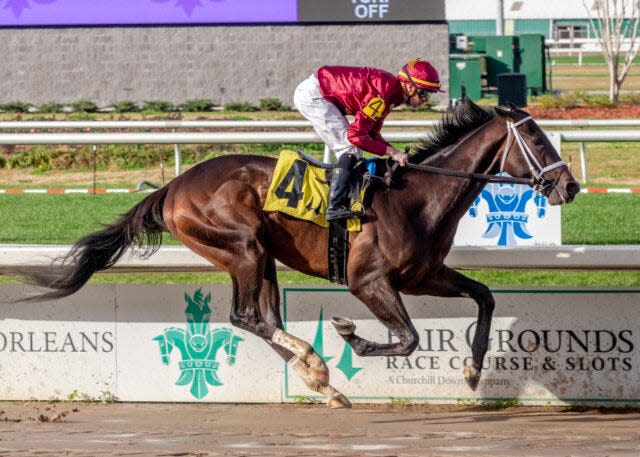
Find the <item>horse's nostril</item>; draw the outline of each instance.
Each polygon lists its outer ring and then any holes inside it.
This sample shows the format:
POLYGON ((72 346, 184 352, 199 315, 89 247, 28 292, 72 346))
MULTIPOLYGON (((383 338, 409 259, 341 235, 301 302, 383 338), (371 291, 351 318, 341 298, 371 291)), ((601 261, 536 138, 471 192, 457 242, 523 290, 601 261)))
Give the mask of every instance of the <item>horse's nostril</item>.
POLYGON ((567 184, 566 189, 567 193, 571 199, 572 198, 580 191, 580 185, 575 181, 571 181, 567 184))

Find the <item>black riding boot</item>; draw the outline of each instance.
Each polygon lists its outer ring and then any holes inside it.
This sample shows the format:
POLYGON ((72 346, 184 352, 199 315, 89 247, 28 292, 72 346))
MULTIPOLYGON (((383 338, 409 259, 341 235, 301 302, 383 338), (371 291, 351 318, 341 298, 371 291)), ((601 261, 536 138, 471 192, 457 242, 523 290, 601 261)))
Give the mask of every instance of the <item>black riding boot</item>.
POLYGON ((359 212, 355 212, 350 209, 350 180, 352 169, 358 159, 352 155, 346 153, 341 155, 333 169, 329 197, 330 199, 329 206, 326 212, 326 220, 328 221, 348 218, 360 216, 359 212))

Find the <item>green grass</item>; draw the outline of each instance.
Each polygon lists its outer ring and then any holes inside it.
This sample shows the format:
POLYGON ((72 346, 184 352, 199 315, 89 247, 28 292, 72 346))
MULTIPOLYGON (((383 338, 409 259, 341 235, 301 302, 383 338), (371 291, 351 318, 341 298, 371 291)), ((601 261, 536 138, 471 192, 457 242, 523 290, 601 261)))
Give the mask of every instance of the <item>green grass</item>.
MULTIPOLYGON (((0 226, 0 243, 37 244, 71 244, 81 236, 101 228, 103 224, 111 223, 148 194, 102 194, 94 195, 78 194, 56 195, 36 194, 20 195, 0 194, 0 219, 4 222, 0 226)), ((562 207, 562 244, 640 244, 640 197, 633 194, 579 194, 574 202, 562 207)), ((176 245, 177 241, 166 235, 164 243, 176 245)))
POLYGON ((584 287, 613 287, 617 288, 624 287, 640 287, 640 272, 636 271, 581 271, 565 270, 543 271, 538 270, 532 271, 497 269, 485 269, 481 270, 468 270, 462 271, 463 274, 491 287, 536 287, 540 286, 549 287, 577 288, 584 287))
MULTIPOLYGON (((640 272, 632 271, 530 271, 498 269, 484 269, 480 270, 465 270, 460 272, 493 288, 498 287, 565 287, 569 288, 592 287, 596 288, 609 287, 629 287, 636 288, 640 287, 640 272)), ((107 273, 97 274, 91 278, 91 283, 98 284, 214 284, 231 285, 229 275, 222 272, 212 273, 137 273, 133 274, 107 273)), ((323 286, 344 287, 331 283, 327 280, 294 272, 283 271, 278 273, 278 281, 281 286, 323 286)), ((16 279, 0 276, 0 284, 14 283, 16 279)))
MULTIPOLYGON (((7 195, 0 195, 0 243, 35 244, 71 244, 81 236, 101 228, 101 223, 110 223, 145 196, 140 194, 70 195, 7 195)), ((574 202, 562 207, 562 244, 640 244, 640 196, 628 194, 579 194, 574 202)), ((469 276, 493 287, 526 286, 557 286, 576 287, 585 286, 640 287, 640 272, 617 272, 561 271, 473 270, 463 272, 469 276)), ((135 284, 145 283, 166 284, 229 284, 229 276, 225 273, 118 274, 106 273, 96 275, 91 282, 135 284)), ((280 285, 330 285, 328 281, 294 272, 279 272, 280 285)), ((168 234, 165 238, 165 244, 177 244, 168 234)), ((0 283, 9 282, 13 279, 0 277, 0 283)))
POLYGON ((495 404, 495 408, 499 410, 516 407, 522 406, 522 402, 518 399, 514 398, 515 399, 501 399, 496 401, 495 404))
MULTIPOLYGON (((640 187, 640 167, 638 159, 638 143, 626 142, 596 143, 585 143, 585 148, 588 164, 587 169, 589 182, 582 187, 640 187)), ((574 177, 580 178, 582 174, 580 160, 579 143, 566 143, 562 144, 562 157, 570 163, 574 177)))
POLYGON ((562 244, 588 244, 595 245, 618 244, 640 244, 640 196, 633 194, 578 194, 574 202, 562 207, 562 244))
MULTIPOLYGON (((556 65, 578 65, 579 61, 578 53, 572 56, 568 55, 552 55, 551 60, 555 62, 556 65)), ((582 61, 584 65, 598 65, 605 66, 606 63, 602 54, 583 54, 582 61)), ((624 55, 621 55, 619 59, 620 62, 624 62, 624 55)), ((636 57, 633 63, 637 63, 640 58, 636 57)))
POLYGON ((0 218, 3 222, 0 232, 0 243, 9 244, 70 244, 83 235, 101 228, 103 224, 108 224, 125 212, 138 201, 148 194, 135 194, 81 195, 76 194, 62 195, 13 195, 5 194, 0 201, 0 218))

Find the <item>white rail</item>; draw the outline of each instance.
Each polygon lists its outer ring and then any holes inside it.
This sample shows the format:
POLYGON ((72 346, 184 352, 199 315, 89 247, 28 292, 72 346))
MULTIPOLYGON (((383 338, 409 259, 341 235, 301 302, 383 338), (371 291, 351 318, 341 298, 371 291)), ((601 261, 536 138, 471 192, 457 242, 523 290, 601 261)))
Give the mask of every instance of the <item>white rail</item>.
MULTIPOLYGON (((314 132, 202 132, 177 132, 101 132, 29 133, 0 133, 0 144, 15 145, 56 144, 89 144, 93 145, 102 144, 173 144, 175 153, 175 174, 179 175, 181 171, 181 163, 180 144, 276 144, 321 143, 319 136, 314 132)), ((604 130, 600 131, 570 130, 553 131, 560 136, 561 141, 580 143, 580 158, 582 166, 582 182, 588 181, 586 152, 583 142, 597 142, 640 141, 640 130, 604 130)), ((589 127, 597 125, 602 127, 623 126, 640 126, 637 121, 630 120, 600 121, 574 120, 566 121, 556 120, 556 125, 566 127, 589 127)), ((394 142, 414 142, 424 138, 427 132, 421 131, 391 131, 385 130, 384 135, 387 140, 394 142)), ((325 162, 331 159, 325 150, 325 162)), ((410 121, 414 123, 434 121, 410 121)))
MULTIPOLYGON (((238 144, 321 143, 319 136, 314 132, 129 132, 125 133, 105 132, 93 133, 0 133, 0 144, 25 145, 48 144, 238 144)), ((562 130, 554 132, 560 135, 562 141, 571 142, 617 142, 624 141, 631 142, 640 141, 640 130, 608 130, 596 131, 574 130, 562 130)), ((394 142, 412 142, 417 141, 424 137, 426 133, 422 131, 385 131, 385 139, 394 142)))
MULTIPOLYGON (((565 269, 588 270, 640 270, 640 245, 616 245, 610 246, 569 245, 565 246, 525 247, 500 248, 496 247, 453 247, 445 261, 449 267, 463 269, 504 268, 513 269, 565 269)), ((107 272, 200 272, 216 271, 216 267, 183 246, 164 246, 148 259, 141 259, 127 254, 107 272)), ((68 252, 71 246, 57 245, 0 245, 0 273, 10 268, 32 266, 44 267, 49 265, 52 258, 60 257, 68 252)), ((279 263, 277 268, 282 271, 290 269, 279 263)))
MULTIPOLYGON (((305 120, 284 120, 266 121, 262 120, 250 121, 233 121, 219 120, 197 121, 166 120, 164 121, 8 121, 0 122, 0 130, 24 130, 71 129, 75 130, 98 129, 191 129, 195 128, 206 129, 216 129, 223 128, 227 129, 252 128, 270 129, 275 128, 311 128, 311 124, 305 120)), ((554 128, 571 127, 581 128, 600 127, 640 127, 640 120, 632 119, 577 120, 548 119, 536 121, 542 127, 554 128)), ((440 121, 434 120, 389 120, 385 121, 385 127, 403 128, 416 127, 432 128, 440 121)))

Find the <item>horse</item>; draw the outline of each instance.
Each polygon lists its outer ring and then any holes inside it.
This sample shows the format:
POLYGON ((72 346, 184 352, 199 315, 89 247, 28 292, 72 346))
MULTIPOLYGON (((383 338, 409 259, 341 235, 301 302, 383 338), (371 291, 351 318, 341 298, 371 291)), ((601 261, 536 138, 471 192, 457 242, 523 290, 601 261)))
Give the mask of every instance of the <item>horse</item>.
MULTIPOLYGON (((348 288, 396 338, 391 342, 380 343, 358 336, 353 321, 340 317, 332 318, 332 325, 358 356, 409 356, 418 345, 419 336, 402 301, 401 294, 470 298, 478 305, 478 318, 471 348, 471 363, 464 367, 464 376, 471 390, 477 389, 487 346, 495 300, 488 287, 446 266, 443 262, 452 245, 458 223, 488 181, 486 177, 504 171, 516 179, 522 178, 547 198, 551 206, 571 202, 581 187, 537 123, 524 111, 513 106, 484 109, 466 99, 455 109, 445 114, 432 133, 413 146, 408 166, 399 168, 392 185, 372 187, 360 232, 350 232, 347 270, 348 288)), ((310 389, 323 395, 330 408, 346 408, 352 405, 346 396, 331 385, 328 368, 309 343, 283 330, 275 260, 301 273, 322 278, 328 278, 327 229, 277 212, 265 212, 263 207, 276 162, 271 156, 229 155, 199 163, 141 201, 113 224, 79 239, 66 256, 54 262, 48 269, 24 269, 14 272, 49 290, 32 298, 45 300, 65 297, 79 290, 94 273, 111 267, 132 246, 142 255, 148 255, 160 247, 163 232, 168 231, 187 247, 229 274, 233 286, 230 323, 265 340, 292 368, 310 389)))

